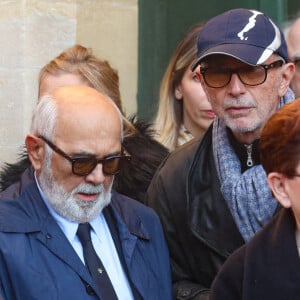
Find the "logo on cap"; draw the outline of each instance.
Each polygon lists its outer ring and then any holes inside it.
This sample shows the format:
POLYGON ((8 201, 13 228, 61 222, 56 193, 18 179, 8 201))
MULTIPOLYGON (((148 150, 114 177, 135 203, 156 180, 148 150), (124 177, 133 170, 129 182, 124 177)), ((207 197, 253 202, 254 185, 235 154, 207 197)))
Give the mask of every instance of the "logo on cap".
POLYGON ((249 18, 249 21, 243 29, 236 35, 242 40, 248 40, 248 37, 244 37, 244 34, 251 30, 251 29, 255 27, 256 21, 257 14, 258 15, 263 13, 256 11, 251 11, 255 14, 249 18))

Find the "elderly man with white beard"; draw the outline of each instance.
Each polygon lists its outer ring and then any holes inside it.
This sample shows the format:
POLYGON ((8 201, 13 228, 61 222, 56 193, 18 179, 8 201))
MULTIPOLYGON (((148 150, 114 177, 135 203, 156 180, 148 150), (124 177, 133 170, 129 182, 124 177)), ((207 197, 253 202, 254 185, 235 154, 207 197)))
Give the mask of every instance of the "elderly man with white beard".
POLYGON ((25 144, 36 175, 34 180, 22 190, 16 201, 4 200, 0 202, 0 299, 79 299, 127 299, 171 299, 171 285, 168 253, 159 220, 155 213, 149 208, 112 190, 113 177, 120 169, 125 161, 130 159, 122 147, 122 117, 118 109, 112 101, 95 90, 86 86, 71 86, 58 88, 49 95, 43 95, 33 113, 30 135, 26 135, 25 144))

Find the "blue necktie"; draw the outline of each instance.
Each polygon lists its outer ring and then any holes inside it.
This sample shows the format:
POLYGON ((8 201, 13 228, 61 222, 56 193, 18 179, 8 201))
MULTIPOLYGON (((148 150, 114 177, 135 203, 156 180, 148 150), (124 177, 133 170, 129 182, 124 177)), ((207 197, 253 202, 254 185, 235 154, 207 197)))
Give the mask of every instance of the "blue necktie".
POLYGON ((90 231, 91 227, 89 223, 81 223, 78 227, 77 234, 81 243, 83 248, 83 252, 85 263, 92 277, 99 289, 100 294, 102 295, 104 300, 116 300, 118 299, 115 292, 111 282, 105 269, 100 259, 96 253, 92 243, 91 238, 90 231))

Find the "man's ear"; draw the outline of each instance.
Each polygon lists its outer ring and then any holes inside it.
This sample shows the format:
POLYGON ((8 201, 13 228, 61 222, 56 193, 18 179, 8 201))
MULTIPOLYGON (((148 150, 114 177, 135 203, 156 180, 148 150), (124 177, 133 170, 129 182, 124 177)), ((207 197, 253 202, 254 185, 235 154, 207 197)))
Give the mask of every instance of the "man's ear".
POLYGON ((289 194, 288 180, 287 179, 283 174, 275 172, 272 172, 268 174, 268 182, 273 194, 283 207, 287 208, 291 207, 291 204, 289 194))
POLYGON ((288 64, 284 64, 283 67, 281 83, 279 87, 279 95, 280 97, 284 96, 287 90, 294 75, 295 71, 295 65, 292 63, 286 63, 288 64))
POLYGON ((39 138, 37 136, 31 135, 27 135, 25 141, 25 143, 29 157, 30 160, 32 165, 35 170, 35 171, 39 171, 41 168, 43 163, 44 157, 44 150, 43 141, 39 138))

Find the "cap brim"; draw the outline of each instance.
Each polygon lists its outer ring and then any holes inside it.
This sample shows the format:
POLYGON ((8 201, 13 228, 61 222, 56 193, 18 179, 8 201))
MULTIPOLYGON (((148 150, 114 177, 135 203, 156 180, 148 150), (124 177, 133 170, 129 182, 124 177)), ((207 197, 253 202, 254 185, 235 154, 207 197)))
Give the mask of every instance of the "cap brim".
POLYGON ((192 72, 194 72, 198 65, 199 65, 202 58, 198 58, 196 61, 191 67, 192 72))
POLYGON ((215 54, 224 55, 230 56, 250 65, 256 65, 262 63, 268 59, 272 55, 273 51, 269 49, 265 49, 252 45, 242 43, 240 44, 222 44, 211 48, 203 53, 191 67, 192 71, 194 71, 204 58, 211 55, 215 54))

